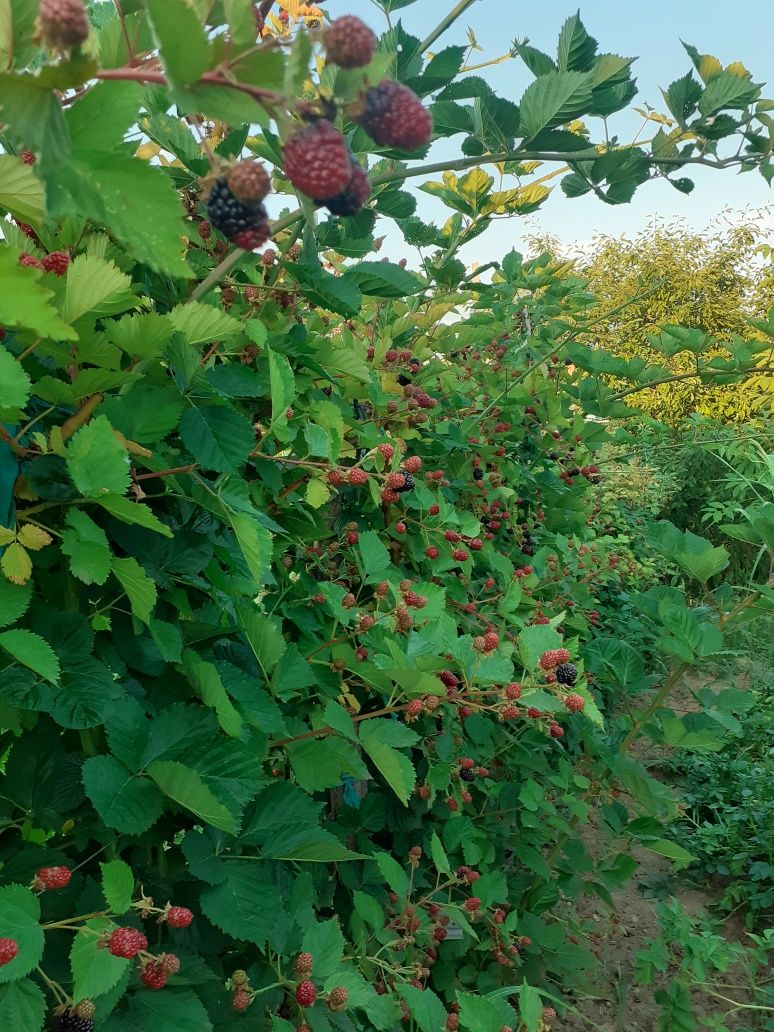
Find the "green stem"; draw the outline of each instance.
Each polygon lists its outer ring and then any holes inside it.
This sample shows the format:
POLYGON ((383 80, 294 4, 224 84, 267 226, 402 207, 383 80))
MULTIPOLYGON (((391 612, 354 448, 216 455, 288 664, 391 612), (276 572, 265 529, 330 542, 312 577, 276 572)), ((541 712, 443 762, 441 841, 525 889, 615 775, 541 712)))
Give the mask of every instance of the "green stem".
POLYGON ((472 4, 476 0, 459 0, 455 7, 439 23, 420 45, 420 52, 425 52, 472 4))

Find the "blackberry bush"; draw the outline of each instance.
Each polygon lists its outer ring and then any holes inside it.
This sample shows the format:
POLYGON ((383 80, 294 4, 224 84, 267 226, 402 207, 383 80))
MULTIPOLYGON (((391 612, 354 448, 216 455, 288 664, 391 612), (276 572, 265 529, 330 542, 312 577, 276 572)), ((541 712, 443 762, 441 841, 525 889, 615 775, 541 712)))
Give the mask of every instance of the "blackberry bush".
MULTIPOLYGON (((476 1032, 538 1025, 543 991, 565 998, 593 960, 572 897, 613 891, 629 864, 597 864, 576 827, 592 812, 631 844, 653 842, 673 803, 631 753, 644 728, 666 740, 709 743, 735 725, 718 712, 668 716, 670 694, 690 667, 723 650, 725 632, 772 603, 766 583, 743 592, 723 580, 726 550, 670 524, 650 522, 646 538, 659 559, 648 581, 614 532, 602 497, 609 445, 637 441, 636 396, 664 377, 660 355, 687 348, 699 379, 761 376, 763 319, 723 365, 691 328, 671 327, 651 363, 620 366, 593 332, 601 313, 583 282, 549 254, 496 256, 486 271, 467 269, 460 255, 497 220, 536 210, 549 194, 544 179, 557 165, 565 194, 621 204, 653 178, 683 186, 691 167, 770 172, 769 101, 739 63, 724 68, 690 48, 652 143, 629 143, 614 122, 635 94, 628 61, 600 51, 576 15, 562 28, 555 59, 520 41, 511 54, 534 79, 520 97, 499 97, 482 77, 458 73, 469 46, 455 5, 421 41, 406 16, 374 40, 361 23, 306 5, 211 4, 14 2, 7 18, 0 148, 0 797, 0 1016, 8 1027, 221 1032, 238 1027, 392 1032, 404 1024, 476 1032), (648 665, 621 631, 636 610, 648 665), (429 192, 449 215, 433 225, 416 199, 429 192), (453 158, 415 159, 437 136, 453 158), (386 262, 380 248, 400 234, 406 256, 386 262), (609 705, 615 679, 624 679, 625 710, 609 705)), ((740 508, 730 527, 764 559, 770 541, 765 510, 740 508)))

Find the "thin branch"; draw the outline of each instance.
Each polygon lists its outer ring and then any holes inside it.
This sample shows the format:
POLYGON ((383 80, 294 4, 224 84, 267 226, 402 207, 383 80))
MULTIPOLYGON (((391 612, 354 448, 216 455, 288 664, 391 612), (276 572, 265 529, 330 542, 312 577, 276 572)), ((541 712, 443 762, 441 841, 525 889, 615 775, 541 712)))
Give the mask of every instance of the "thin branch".
POLYGON ((610 396, 607 400, 620 400, 628 396, 648 389, 652 387, 674 382, 697 378, 736 375, 753 376, 759 373, 774 373, 774 367, 756 367, 748 370, 709 370, 709 369, 661 378, 638 386, 627 389, 610 396))
POLYGON ((27 449, 25 448, 12 438, 1 422, 0 425, 0 439, 20 458, 26 458, 27 454, 27 449))
POLYGON ((476 0, 460 0, 453 9, 420 44, 420 52, 424 53, 476 0))

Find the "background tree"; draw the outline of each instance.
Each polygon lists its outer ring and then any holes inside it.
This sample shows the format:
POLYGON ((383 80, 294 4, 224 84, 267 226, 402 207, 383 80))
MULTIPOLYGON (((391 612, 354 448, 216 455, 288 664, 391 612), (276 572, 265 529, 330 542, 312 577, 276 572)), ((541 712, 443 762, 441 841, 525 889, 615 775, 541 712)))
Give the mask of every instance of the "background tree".
MULTIPOLYGON (((716 225, 703 232, 690 231, 678 224, 665 226, 657 223, 631 239, 607 237, 595 239, 590 256, 578 258, 574 267, 588 279, 590 290, 603 309, 616 314, 599 322, 599 343, 618 356, 662 363, 671 374, 687 377, 630 395, 630 401, 658 419, 674 424, 695 412, 729 422, 742 423, 770 405, 774 384, 771 373, 753 374, 728 384, 718 383, 718 376, 687 376, 698 369, 696 354, 686 349, 668 357, 650 342, 669 324, 694 328, 711 337, 719 346, 702 352, 703 364, 717 356, 729 357, 736 341, 757 336, 765 346, 767 337, 750 329, 750 318, 764 319, 774 303, 774 291, 765 260, 758 248, 763 231, 760 221, 750 216, 739 225, 716 225)), ((770 343, 760 351, 758 365, 772 367, 770 343)))

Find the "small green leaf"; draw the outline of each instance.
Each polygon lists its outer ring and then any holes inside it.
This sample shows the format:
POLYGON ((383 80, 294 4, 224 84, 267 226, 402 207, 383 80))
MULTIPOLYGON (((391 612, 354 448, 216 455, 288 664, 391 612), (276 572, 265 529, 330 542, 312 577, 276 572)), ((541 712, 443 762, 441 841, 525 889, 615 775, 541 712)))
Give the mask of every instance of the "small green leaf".
POLYGON ((100 935, 112 927, 111 921, 106 918, 98 918, 87 922, 84 927, 90 931, 79 931, 74 937, 70 953, 70 964, 73 977, 73 993, 76 1000, 88 999, 98 997, 110 991, 118 982, 131 965, 130 960, 113 956, 108 950, 99 946, 100 935))
POLYGON ((183 668, 188 678, 206 705, 215 710, 220 724, 224 731, 233 738, 240 738, 243 727, 242 718, 229 699, 216 666, 202 659, 192 650, 186 650, 183 655, 183 668))
POLYGON ((541 1025, 543 1009, 542 999, 539 993, 524 980, 519 992, 519 1014, 527 1028, 528 1032, 537 1032, 541 1025))
POLYGON ((78 333, 63 320, 51 303, 54 293, 39 283, 42 273, 36 269, 19 265, 17 252, 4 246, 0 251, 0 280, 4 286, 0 294, 0 324, 5 328, 20 328, 31 331, 43 338, 57 341, 78 339, 78 333))
POLYGON ((257 659, 263 670, 267 675, 273 671, 285 652, 287 644, 276 622, 256 609, 246 606, 239 606, 237 612, 237 618, 257 659))
POLYGON ((24 977, 39 964, 43 953, 44 941, 44 933, 40 923, 40 906, 37 896, 29 889, 21 885, 11 884, 0 888, 0 926, 4 936, 15 940, 18 946, 18 954, 14 959, 0 968, 0 983, 14 982, 24 977))
POLYGON ((109 827, 128 834, 142 834, 156 822, 163 809, 163 798, 154 784, 149 780, 131 772, 113 756, 97 756, 87 759, 83 767, 82 778, 86 793, 103 821, 109 827))
POLYGON ((148 506, 134 502, 124 496, 107 494, 96 499, 99 505, 116 518, 124 523, 137 525, 158 533, 170 539, 173 535, 171 530, 157 518, 148 506))
POLYGON ((457 1000, 460 1006, 460 1022, 470 1032, 489 1032, 500 1029, 504 1026, 513 1026, 517 1025, 515 1013, 509 1004, 504 999, 494 999, 457 991, 457 1000))
POLYGON ((32 670, 45 680, 54 683, 58 682, 60 675, 60 667, 58 658, 49 644, 40 636, 28 630, 20 629, 12 629, 0 633, 0 647, 10 654, 16 661, 32 670))
POLYGON ((45 212, 45 191, 42 181, 29 166, 25 165, 19 157, 3 153, 0 157, 0 206, 6 209, 18 220, 35 224, 39 224, 45 212))
POLYGON ((115 913, 120 915, 126 913, 129 909, 132 901, 134 890, 134 875, 129 865, 118 858, 104 863, 100 863, 102 878, 102 891, 110 909, 115 913))
POLYGON ((146 0, 146 5, 153 30, 159 44, 163 64, 166 72, 172 82, 187 85, 197 82, 209 65, 210 49, 204 28, 193 6, 185 0, 146 0))
POLYGON ((285 356, 267 348, 267 354, 269 366, 272 409, 272 427, 280 426, 287 423, 287 409, 292 406, 295 396, 295 384, 293 372, 288 360, 285 356))
POLYGON ((4 409, 13 410, 25 407, 30 396, 31 384, 28 376, 20 363, 0 344, 0 412, 4 409))
POLYGON ((46 1011, 46 998, 36 983, 29 979, 0 985, 0 1027, 6 1032, 39 1032, 43 1027, 46 1011))
POLYGON ((451 869, 448 857, 436 832, 434 830, 431 837, 431 855, 436 868, 439 873, 450 874, 451 869))
POLYGON ((387 719, 372 719, 361 723, 360 732, 360 741, 363 748, 403 804, 407 805, 413 791, 416 780, 416 773, 410 758, 395 747, 413 745, 419 737, 404 724, 387 719))
POLYGON ((26 611, 32 598, 32 584, 16 585, 0 576, 0 627, 4 627, 16 622, 26 611))
POLYGON ((120 271, 114 263, 94 255, 82 254, 75 258, 68 267, 64 302, 62 310, 63 318, 72 323, 88 313, 98 316, 110 315, 124 311, 135 302, 131 287, 131 277, 120 271))
POLYGON ((69 472, 77 488, 85 497, 96 498, 112 493, 122 495, 128 488, 130 483, 129 460, 126 449, 116 436, 106 416, 98 415, 75 433, 67 448, 66 461, 69 472))
POLYGON ((82 510, 71 508, 68 512, 66 518, 67 529, 64 530, 62 538, 62 552, 69 557, 71 573, 86 584, 104 584, 110 574, 112 557, 105 532, 82 510))
POLYGON ((164 795, 190 811, 205 823, 235 836, 238 829, 236 820, 227 808, 217 800, 196 771, 179 762, 158 760, 149 764, 147 771, 164 795))
POLYGON ((156 586, 134 557, 119 558, 114 557, 112 561, 112 571, 121 584, 129 599, 133 614, 144 623, 148 623, 152 611, 156 603, 157 597, 156 586))
POLYGON ((195 461, 205 469, 223 472, 236 472, 246 461, 255 444, 255 434, 251 423, 232 407, 224 405, 202 405, 186 409, 180 424, 180 434, 195 461))
POLYGON ((441 1032, 446 1026, 447 1014, 442 1002, 431 989, 427 988, 421 990, 413 985, 400 984, 399 989, 400 994, 406 1002, 412 1018, 421 1032, 441 1032))

